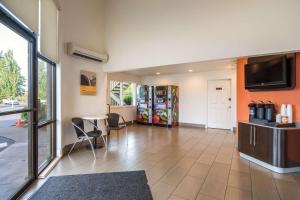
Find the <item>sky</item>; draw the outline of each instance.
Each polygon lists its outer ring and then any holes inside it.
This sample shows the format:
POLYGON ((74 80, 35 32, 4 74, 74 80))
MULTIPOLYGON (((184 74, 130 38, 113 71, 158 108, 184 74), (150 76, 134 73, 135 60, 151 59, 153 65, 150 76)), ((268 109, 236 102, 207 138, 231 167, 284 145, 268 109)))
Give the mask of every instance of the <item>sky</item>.
POLYGON ((26 81, 25 86, 26 86, 25 90, 27 90, 28 70, 28 41, 1 23, 0 24, 0 51, 6 52, 9 50, 13 50, 13 54, 16 61, 21 69, 21 74, 25 77, 26 81))

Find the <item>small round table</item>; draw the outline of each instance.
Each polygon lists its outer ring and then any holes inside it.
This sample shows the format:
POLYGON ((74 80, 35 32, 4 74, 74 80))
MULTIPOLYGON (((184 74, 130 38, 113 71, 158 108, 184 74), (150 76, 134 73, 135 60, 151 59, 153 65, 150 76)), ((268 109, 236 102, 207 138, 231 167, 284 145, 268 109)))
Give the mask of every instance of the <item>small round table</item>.
MULTIPOLYGON (((94 126, 95 124, 94 129, 94 131, 97 131, 97 127, 96 129, 98 123, 97 123, 99 119, 99 122, 103 121, 105 125, 106 128, 106 121, 108 117, 107 115, 101 114, 103 115, 87 116, 81 118, 84 120, 93 121, 94 126)), ((98 146, 97 143, 97 139, 95 139, 94 144, 94 148, 101 148, 104 146, 98 146)), ((105 130, 101 130, 101 127, 100 129, 102 132, 103 135, 104 131, 107 131, 105 130)), ((107 133, 106 135, 106 146, 107 144, 107 133)))

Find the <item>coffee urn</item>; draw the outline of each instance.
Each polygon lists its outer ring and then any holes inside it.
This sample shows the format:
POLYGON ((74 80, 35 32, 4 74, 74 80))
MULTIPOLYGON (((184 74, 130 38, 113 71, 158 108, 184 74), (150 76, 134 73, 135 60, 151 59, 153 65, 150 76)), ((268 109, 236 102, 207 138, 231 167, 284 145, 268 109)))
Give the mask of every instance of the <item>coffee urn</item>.
POLYGON ((264 120, 265 118, 265 105, 262 101, 261 103, 258 103, 257 106, 257 118, 261 120, 264 120))
POLYGON ((254 120, 252 119, 256 118, 256 106, 257 106, 255 102, 252 102, 248 104, 249 112, 249 121, 254 120))
POLYGON ((265 119, 271 122, 275 121, 274 120, 275 110, 275 105, 271 102, 269 102, 265 104, 265 119))

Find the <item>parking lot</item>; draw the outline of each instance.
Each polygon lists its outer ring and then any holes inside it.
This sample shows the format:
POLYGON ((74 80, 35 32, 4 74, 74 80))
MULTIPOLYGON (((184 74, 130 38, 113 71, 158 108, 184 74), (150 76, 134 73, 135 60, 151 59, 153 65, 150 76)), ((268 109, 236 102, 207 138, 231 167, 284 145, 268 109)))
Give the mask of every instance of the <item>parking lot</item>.
MULTIPOLYGON (((27 125, 17 127, 16 124, 17 120, 21 119, 21 113, 8 115, 0 116, 0 135, 1 139, 0 142, 5 143, 5 139, 14 141, 12 144, 8 144, 8 146, 0 151, 0 171, 4 172, 6 173, 0 173, 0 199, 6 199, 19 187, 28 179, 28 162, 29 158, 28 149, 30 133, 27 125)), ((49 154, 50 149, 49 145, 50 141, 49 135, 46 129, 39 129, 38 135, 39 141, 38 139, 39 144, 38 145, 39 153, 38 155, 39 163, 43 162, 49 154)), ((9 105, 0 104, 0 111, 10 111, 13 109, 21 109, 25 107, 16 104, 13 108, 9 105)), ((6 146, 3 143, 2 146, 6 146)))

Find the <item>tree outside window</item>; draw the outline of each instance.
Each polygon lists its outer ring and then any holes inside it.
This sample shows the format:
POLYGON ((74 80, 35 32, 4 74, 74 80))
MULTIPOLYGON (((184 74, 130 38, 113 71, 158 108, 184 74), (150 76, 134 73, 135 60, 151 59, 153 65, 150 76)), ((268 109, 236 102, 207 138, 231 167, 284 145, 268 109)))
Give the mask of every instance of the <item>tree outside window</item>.
POLYGON ((25 94, 25 84, 26 80, 24 76, 22 76, 20 66, 19 66, 14 58, 13 51, 9 49, 6 53, 0 52, 0 102, 7 103, 11 102, 12 107, 16 104, 17 100, 24 100, 24 98, 22 98, 25 94))

